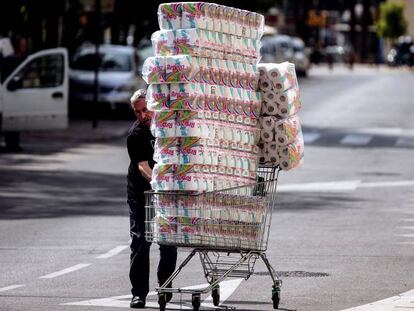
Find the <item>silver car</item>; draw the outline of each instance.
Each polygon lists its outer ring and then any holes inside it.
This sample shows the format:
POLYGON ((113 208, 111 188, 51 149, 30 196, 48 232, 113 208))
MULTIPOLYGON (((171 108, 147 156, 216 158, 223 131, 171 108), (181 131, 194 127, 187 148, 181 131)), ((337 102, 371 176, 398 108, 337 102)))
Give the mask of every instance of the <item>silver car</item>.
MULTIPOLYGON (((120 105, 124 106, 129 104, 129 100, 134 91, 141 87, 145 87, 145 82, 142 80, 139 68, 141 61, 139 56, 135 48, 128 46, 102 45, 99 47, 98 102, 109 104, 112 109, 116 108, 120 105)), ((94 98, 94 85, 95 77, 94 70, 96 62, 95 46, 91 45, 87 46, 82 46, 75 54, 72 61, 70 75, 70 97, 71 103, 76 104, 88 102, 92 102, 94 98)))

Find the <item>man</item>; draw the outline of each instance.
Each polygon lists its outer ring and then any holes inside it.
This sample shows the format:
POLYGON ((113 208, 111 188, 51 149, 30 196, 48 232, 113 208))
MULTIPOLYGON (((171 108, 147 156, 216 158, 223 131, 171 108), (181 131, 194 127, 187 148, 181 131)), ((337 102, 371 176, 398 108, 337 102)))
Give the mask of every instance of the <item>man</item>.
MULTIPOLYGON (((131 251, 130 271, 129 275, 132 287, 131 291, 133 296, 130 305, 131 308, 144 308, 147 295, 149 291, 149 274, 150 264, 149 259, 150 243, 145 240, 145 200, 144 191, 149 190, 152 173, 152 169, 155 163, 153 159, 154 145, 154 138, 150 131, 151 118, 153 113, 147 109, 147 104, 145 99, 146 93, 146 89, 140 89, 134 93, 131 99, 131 105, 137 120, 129 130, 127 138, 127 147, 130 160, 127 179, 128 184, 127 189, 130 219, 131 251)), ((158 280, 160 286, 164 283, 175 270, 177 255, 177 247, 160 245, 160 259, 157 272, 158 280)), ((167 295, 167 301, 171 300, 173 294, 167 295)))

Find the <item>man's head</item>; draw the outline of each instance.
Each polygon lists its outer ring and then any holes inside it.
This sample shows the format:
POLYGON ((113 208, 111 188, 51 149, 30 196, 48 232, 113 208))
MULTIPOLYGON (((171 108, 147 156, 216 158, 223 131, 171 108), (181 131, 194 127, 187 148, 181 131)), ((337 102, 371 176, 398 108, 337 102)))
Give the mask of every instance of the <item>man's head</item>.
POLYGON ((153 112, 148 110, 147 108, 146 97, 146 90, 144 89, 138 89, 132 96, 130 100, 131 102, 131 108, 132 108, 137 119, 141 124, 148 126, 150 126, 151 121, 153 113, 153 112))

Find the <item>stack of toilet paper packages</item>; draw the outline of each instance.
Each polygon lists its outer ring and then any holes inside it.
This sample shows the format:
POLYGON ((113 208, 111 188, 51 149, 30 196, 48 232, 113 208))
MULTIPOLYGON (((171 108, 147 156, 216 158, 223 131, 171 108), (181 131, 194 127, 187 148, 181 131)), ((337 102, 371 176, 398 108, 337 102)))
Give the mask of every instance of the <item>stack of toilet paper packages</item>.
POLYGON ((304 144, 300 120, 297 114, 301 107, 300 94, 294 64, 286 62, 278 64, 258 64, 259 78, 259 87, 262 97, 262 106, 261 115, 259 121, 261 130, 260 137, 261 154, 260 159, 260 163, 278 165, 284 170, 290 170, 302 164, 304 155, 304 144))
POLYGON ((257 39, 253 39, 217 32, 194 28, 189 29, 160 30, 152 34, 151 39, 155 55, 162 56, 170 56, 183 54, 187 55, 225 60, 236 61, 253 64, 257 63, 260 58, 260 53, 261 41, 257 39))
POLYGON ((162 85, 166 83, 180 83, 185 84, 190 83, 194 83, 191 87, 193 93, 203 93, 207 92, 206 88, 210 85, 218 86, 214 90, 224 97, 232 97, 237 96, 238 89, 255 91, 258 85, 257 66, 239 62, 208 58, 198 57, 187 55, 177 55, 175 56, 160 56, 150 57, 146 59, 143 65, 142 74, 143 79, 149 84, 154 84, 159 85, 150 90, 155 94, 161 94, 180 91, 183 86, 176 86, 172 89, 167 86, 162 85))
POLYGON ((183 2, 179 3, 164 3, 159 5, 158 14, 159 27, 163 30, 196 28, 223 33, 255 39, 260 39, 264 31, 264 16, 257 13, 230 7, 213 3, 199 2, 183 2))
POLYGON ((154 233, 158 240, 165 243, 192 245, 251 248, 256 248, 261 236, 263 223, 266 211, 266 205, 264 201, 259 198, 249 197, 226 197, 223 205, 219 208, 216 200, 204 200, 201 203, 198 196, 164 196, 161 194, 158 198, 155 220, 154 233))
POLYGON ((153 34, 152 39, 153 45, 156 55, 171 55, 186 54, 196 56, 201 56, 209 58, 230 60, 256 64, 260 57, 260 38, 262 37, 264 28, 264 16, 256 13, 229 7, 212 3, 198 2, 187 2, 185 3, 168 3, 160 4, 158 11, 158 15, 159 25, 161 30, 153 34))

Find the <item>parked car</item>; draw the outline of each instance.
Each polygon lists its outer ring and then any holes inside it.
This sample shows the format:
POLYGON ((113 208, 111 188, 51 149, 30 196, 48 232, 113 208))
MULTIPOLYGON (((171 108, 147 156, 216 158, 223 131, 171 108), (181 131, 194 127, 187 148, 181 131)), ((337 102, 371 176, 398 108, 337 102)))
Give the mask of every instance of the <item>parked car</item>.
POLYGON ((308 71, 310 67, 310 56, 309 58, 310 53, 308 49, 306 47, 304 42, 301 38, 297 37, 293 37, 292 40, 293 53, 293 57, 292 61, 295 65, 296 69, 298 75, 302 76, 306 76, 308 71))
POLYGON ((286 61, 294 63, 296 68, 297 74, 300 75, 306 76, 308 70, 310 66, 309 56, 304 43, 303 40, 297 37, 293 37, 286 35, 269 35, 262 38, 261 56, 262 54, 261 62, 266 63, 268 62, 279 63, 286 61))
POLYGON ((142 80, 139 66, 141 62, 140 58, 135 48, 128 46, 104 45, 99 46, 99 57, 97 61, 94 46, 90 45, 80 47, 72 59, 70 75, 70 101, 72 105, 84 104, 93 102, 94 98, 95 83, 95 75, 94 71, 96 62, 99 64, 98 79, 98 103, 109 104, 110 108, 113 109, 130 104, 129 100, 134 91, 141 87, 145 87, 145 82, 142 80))
POLYGON ((393 66, 399 66, 406 65, 411 67, 414 66, 414 44, 412 38, 409 36, 401 36, 397 41, 391 49, 387 55, 387 59, 386 60, 388 65, 393 66))

